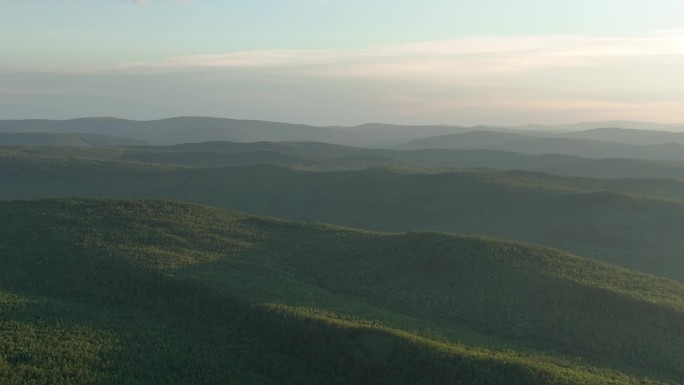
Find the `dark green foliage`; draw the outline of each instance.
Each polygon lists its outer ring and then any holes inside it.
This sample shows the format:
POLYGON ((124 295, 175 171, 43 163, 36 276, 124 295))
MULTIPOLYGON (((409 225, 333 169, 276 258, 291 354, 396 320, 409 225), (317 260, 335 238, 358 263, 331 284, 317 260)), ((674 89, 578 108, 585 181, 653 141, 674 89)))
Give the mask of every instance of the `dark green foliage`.
POLYGON ((269 383, 314 384, 605 384, 680 383, 684 378, 684 287, 676 283, 604 265, 543 248, 486 239, 419 233, 391 235, 254 217, 213 208, 171 202, 108 200, 54 200, 0 203, 0 384, 163 384, 269 383))
POLYGON ((5 146, 35 146, 40 145, 44 146, 48 145, 57 146, 83 146, 87 147, 94 146, 128 146, 143 145, 147 143, 141 141, 119 138, 107 135, 99 134, 67 133, 39 133, 35 132, 29 133, 8 133, 0 132, 0 145, 5 146))
MULTIPOLYGON (((176 199, 209 204, 261 214, 303 220, 313 220, 369 229, 394 231, 423 230, 481 234, 542 244, 632 268, 684 280, 684 239, 678 232, 684 225, 684 207, 680 200, 684 195, 684 183, 663 180, 628 180, 608 181, 554 176, 524 172, 485 173, 374 169, 334 172, 306 172, 275 166, 254 166, 223 168, 195 168, 134 162, 109 161, 87 159, 91 151, 85 151, 78 157, 59 156, 41 157, 32 152, 19 151, 0 159, 0 199, 78 196, 85 197, 109 196, 176 199)), ((116 149, 104 153, 116 158, 116 149)))
POLYGON ((500 150, 526 154, 555 154, 595 158, 626 158, 658 160, 684 161, 684 136, 678 135, 678 143, 674 143, 666 139, 656 140, 650 144, 646 140, 637 144, 628 144, 617 141, 598 140, 564 135, 546 135, 536 136, 532 133, 497 132, 482 130, 452 134, 418 139, 404 144, 399 147, 406 150, 427 149, 479 149, 500 150))
POLYGON ((506 151, 481 149, 461 150, 433 149, 405 151, 351 147, 318 142, 265 142, 241 143, 221 142, 189 143, 171 146, 102 148, 50 147, 29 146, 0 149, 0 157, 20 153, 46 157, 62 156, 110 160, 138 161, 198 167, 217 167, 262 164, 274 164, 312 170, 332 170, 355 169, 380 166, 387 167, 419 167, 475 169, 524 170, 570 176, 613 179, 628 178, 668 178, 684 180, 684 162, 618 158, 605 158, 609 154, 605 154, 599 159, 553 154, 529 155, 506 151))

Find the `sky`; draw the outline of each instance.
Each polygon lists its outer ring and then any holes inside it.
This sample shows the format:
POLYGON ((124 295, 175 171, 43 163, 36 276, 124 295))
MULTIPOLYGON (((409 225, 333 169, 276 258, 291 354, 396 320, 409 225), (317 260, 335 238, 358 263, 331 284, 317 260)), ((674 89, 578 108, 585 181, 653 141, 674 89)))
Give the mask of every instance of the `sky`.
POLYGON ((110 116, 143 120, 192 115, 267 120, 324 125, 353 125, 371 122, 410 124, 509 125, 532 123, 547 124, 611 120, 633 120, 684 124, 684 0, 468 0, 145 0, 1 0, 0 13, 0 119, 46 118, 64 119, 88 116, 110 116))

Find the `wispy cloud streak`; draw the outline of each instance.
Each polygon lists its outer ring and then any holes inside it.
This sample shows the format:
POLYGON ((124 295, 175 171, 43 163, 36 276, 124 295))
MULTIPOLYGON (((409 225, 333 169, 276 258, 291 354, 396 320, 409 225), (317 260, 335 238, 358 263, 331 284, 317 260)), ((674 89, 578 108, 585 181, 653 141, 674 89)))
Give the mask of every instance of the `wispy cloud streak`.
POLYGON ((627 37, 545 36, 531 37, 483 37, 379 46, 366 49, 341 51, 325 50, 269 50, 236 52, 223 54, 201 55, 178 57, 155 63, 128 63, 120 66, 127 69, 144 68, 174 69, 211 68, 301 68, 309 70, 313 73, 344 74, 380 76, 428 73, 437 74, 450 73, 481 73, 516 72, 552 68, 591 66, 604 61, 619 59, 678 56, 684 56, 684 29, 627 37))
MULTIPOLYGON (((171 109, 172 114, 238 116, 320 124, 355 124, 368 121, 409 122, 444 122, 462 124, 513 124, 533 122, 555 123, 624 119, 677 122, 684 121, 684 84, 680 79, 684 61, 684 30, 670 30, 634 36, 595 37, 587 36, 549 36, 477 37, 449 40, 386 45, 353 50, 263 50, 176 57, 156 62, 134 62, 82 74, 70 73, 62 86, 67 90, 76 79, 82 81, 75 92, 97 94, 107 92, 117 100, 135 100, 135 105, 145 105, 145 111, 171 109), (232 108, 249 116, 226 112, 226 108, 232 108), (146 105, 154 100, 158 107, 146 105)), ((15 82, 11 88, 0 92, 18 94, 24 82, 15 82)), ((46 100, 45 105, 50 106, 55 100, 46 100)))

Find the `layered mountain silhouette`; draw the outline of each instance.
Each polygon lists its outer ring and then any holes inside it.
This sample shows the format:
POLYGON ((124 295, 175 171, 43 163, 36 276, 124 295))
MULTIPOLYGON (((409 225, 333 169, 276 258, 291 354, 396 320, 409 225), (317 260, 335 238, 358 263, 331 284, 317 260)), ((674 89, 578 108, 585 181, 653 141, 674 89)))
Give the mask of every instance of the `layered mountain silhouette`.
POLYGON ((320 127, 272 122, 186 117, 151 121, 93 118, 64 121, 36 120, 0 122, 0 385, 35 384, 415 384, 674 385, 684 383, 684 160, 678 127, 630 122, 583 123, 575 125, 506 127, 404 126, 375 123, 352 127, 320 127))

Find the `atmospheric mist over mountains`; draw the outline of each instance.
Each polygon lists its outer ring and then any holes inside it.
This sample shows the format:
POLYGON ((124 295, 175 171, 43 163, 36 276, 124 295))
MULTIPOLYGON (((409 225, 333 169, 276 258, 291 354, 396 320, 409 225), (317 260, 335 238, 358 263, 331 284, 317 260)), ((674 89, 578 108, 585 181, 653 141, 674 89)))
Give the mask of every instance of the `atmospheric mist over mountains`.
POLYGON ((198 0, 0 1, 0 385, 646 385, 684 385, 684 22, 684 7, 680 0, 470 1, 339 0, 239 1, 198 0))
MULTIPOLYGON (((684 124, 661 124, 623 121, 568 124, 564 125, 542 125, 534 124, 510 127, 499 126, 404 125, 376 123, 368 123, 357 126, 315 126, 254 120, 239 120, 223 118, 197 117, 178 117, 151 121, 140 121, 112 118, 85 118, 66 120, 27 119, 19 120, 0 120, 0 133, 62 134, 71 133, 117 136, 129 140, 144 141, 151 145, 169 145, 189 142, 218 141, 250 142, 261 141, 317 141, 335 144, 385 148, 395 147, 404 148, 432 146, 432 148, 449 148, 440 141, 450 139, 450 135, 468 133, 472 136, 492 137, 491 145, 541 138, 585 139, 628 144, 651 144, 684 143, 684 124), (416 143, 405 143, 419 139, 416 143)), ((461 142, 460 138, 454 137, 456 142, 461 142)), ((477 147, 481 144, 470 144, 477 147)))

